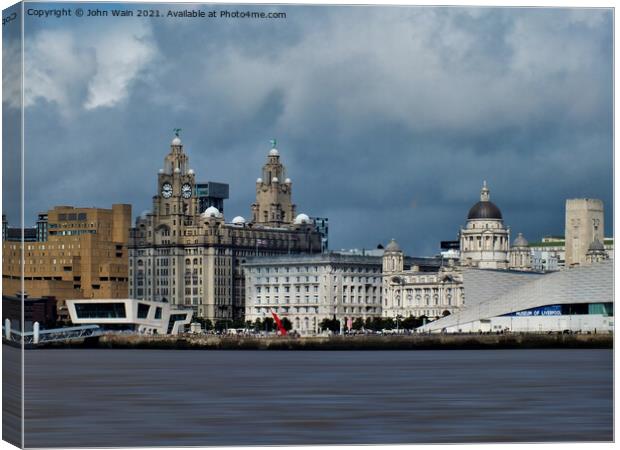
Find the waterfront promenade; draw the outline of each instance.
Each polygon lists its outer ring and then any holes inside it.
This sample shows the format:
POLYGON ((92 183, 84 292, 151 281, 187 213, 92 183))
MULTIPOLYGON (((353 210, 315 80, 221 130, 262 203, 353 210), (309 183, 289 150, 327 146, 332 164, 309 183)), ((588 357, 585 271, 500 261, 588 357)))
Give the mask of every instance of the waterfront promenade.
POLYGON ((107 335, 88 345, 102 348, 137 349, 175 349, 242 350, 416 350, 501 349, 570 348, 613 348, 613 335, 608 333, 602 334, 555 334, 512 333, 508 334, 420 334, 381 336, 374 335, 294 337, 268 336, 251 336, 188 334, 178 336, 160 335, 107 335))

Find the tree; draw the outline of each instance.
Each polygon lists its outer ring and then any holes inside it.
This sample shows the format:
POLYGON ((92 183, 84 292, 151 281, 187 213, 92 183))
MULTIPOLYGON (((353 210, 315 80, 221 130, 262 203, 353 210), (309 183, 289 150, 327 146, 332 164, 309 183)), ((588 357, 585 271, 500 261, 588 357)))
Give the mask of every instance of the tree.
POLYGON ((286 317, 285 317, 281 319, 281 322, 284 329, 288 332, 292 330, 293 326, 290 320, 286 317))
POLYGON ((213 329, 213 324, 211 320, 210 319, 206 319, 202 317, 196 317, 195 319, 194 317, 194 322, 199 323, 201 324, 201 328, 208 331, 213 329))
POLYGON ((384 329, 388 329, 390 330, 396 328, 396 325, 394 319, 390 318, 385 318, 382 325, 384 329))
POLYGON ((270 332, 274 330, 275 330, 275 322, 273 318, 271 317, 267 317, 263 322, 263 329, 266 329, 266 331, 270 332))
POLYGON ((318 324, 322 331, 327 329, 335 333, 339 332, 340 328, 340 321, 338 320, 334 317, 333 319, 324 319, 318 324))
POLYGON ((219 332, 226 330, 228 328, 227 323, 227 321, 223 320, 217 320, 215 324, 215 330, 219 332))
POLYGON ((410 315, 410 316, 402 320, 401 325, 403 329, 411 330, 412 329, 416 328, 418 325, 418 320, 412 315, 410 315))
POLYGON ((230 327, 233 328, 237 329, 241 328, 245 328, 246 323, 245 322, 242 318, 236 318, 232 323, 230 327))
POLYGON ((361 330, 364 326, 364 320, 361 318, 357 318, 353 321, 352 325, 352 329, 357 330, 361 330))

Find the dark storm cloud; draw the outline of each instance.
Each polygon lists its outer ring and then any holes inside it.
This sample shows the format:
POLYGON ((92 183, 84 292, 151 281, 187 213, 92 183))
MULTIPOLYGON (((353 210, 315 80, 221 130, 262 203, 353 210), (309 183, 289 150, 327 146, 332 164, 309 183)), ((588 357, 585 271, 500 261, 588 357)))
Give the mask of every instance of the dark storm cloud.
POLYGON ((167 20, 140 22, 108 20, 86 30, 82 21, 53 30, 34 25, 27 49, 33 82, 27 102, 27 218, 56 204, 109 206, 113 202, 131 202, 135 215, 151 207, 157 172, 168 149, 172 127, 183 127, 183 142, 199 179, 230 182, 231 198, 226 205, 226 217, 248 216, 256 182, 272 137, 277 137, 299 212, 329 217, 331 247, 371 247, 395 237, 410 254, 436 253, 439 240, 455 239, 470 206, 477 201, 482 180, 486 179, 508 225, 532 241, 546 234, 563 234, 565 198, 594 197, 605 201, 608 235, 612 229, 612 24, 610 11, 555 9, 276 7, 288 13, 285 21, 220 20, 210 22, 167 20))

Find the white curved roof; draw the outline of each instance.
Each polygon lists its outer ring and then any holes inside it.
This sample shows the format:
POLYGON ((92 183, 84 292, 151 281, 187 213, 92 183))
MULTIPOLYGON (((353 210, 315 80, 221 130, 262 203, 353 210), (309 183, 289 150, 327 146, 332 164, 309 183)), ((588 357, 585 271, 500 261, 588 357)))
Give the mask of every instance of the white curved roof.
POLYGON ((278 183, 279 181, 280 180, 276 177, 273 177, 271 181, 273 182, 271 183, 278 183))
POLYGON ((179 137, 178 136, 174 136, 176 137, 172 140, 171 144, 177 146, 182 145, 182 143, 179 137))
POLYGON ((279 153, 277 149, 276 148, 272 148, 269 152, 269 156, 279 156, 279 153))
POLYGON ((262 183, 263 181, 263 179, 259 177, 258 179, 257 177, 256 183, 262 183))
POLYGON ((606 261, 545 274, 534 274, 522 273, 525 282, 515 283, 514 276, 517 276, 517 272, 495 270, 471 269, 464 272, 465 295, 469 298, 478 296, 468 287, 468 276, 476 276, 476 286, 495 286, 498 293, 482 301, 471 303, 458 312, 429 323, 418 330, 425 331, 440 331, 444 328, 461 326, 482 319, 486 319, 542 306, 551 305, 579 303, 613 303, 613 260, 606 261))
POLYGON ((232 219, 232 223, 236 225, 241 225, 246 223, 246 219, 241 216, 237 216, 232 219))
POLYGON ((285 181, 286 184, 291 184, 292 182, 293 181, 289 178, 286 178, 285 181))
POLYGON ((303 213, 297 215, 294 221, 295 224, 299 224, 310 223, 310 219, 309 216, 303 213))

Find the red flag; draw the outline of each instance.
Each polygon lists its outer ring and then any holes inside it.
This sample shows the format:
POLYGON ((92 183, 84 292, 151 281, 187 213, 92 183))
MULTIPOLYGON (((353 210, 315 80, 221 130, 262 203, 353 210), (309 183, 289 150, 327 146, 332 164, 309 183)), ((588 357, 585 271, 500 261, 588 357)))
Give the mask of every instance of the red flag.
POLYGON ((283 336, 287 334, 287 332, 282 323, 280 319, 276 313, 272 310, 271 311, 271 312, 281 335, 283 336))

